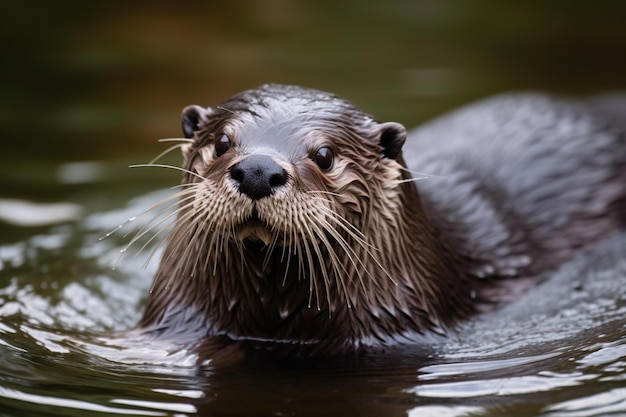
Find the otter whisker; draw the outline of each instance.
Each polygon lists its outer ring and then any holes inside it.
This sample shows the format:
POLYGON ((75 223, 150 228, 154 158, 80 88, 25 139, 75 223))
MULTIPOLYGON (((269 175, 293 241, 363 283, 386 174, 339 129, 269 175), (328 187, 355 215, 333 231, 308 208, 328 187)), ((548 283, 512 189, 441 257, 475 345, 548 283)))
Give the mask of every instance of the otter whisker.
POLYGON ((171 189, 186 187, 191 187, 168 196, 162 199, 155 203, 135 217, 138 217, 143 215, 174 200, 178 200, 182 196, 183 196, 185 192, 191 192, 199 185, 196 183, 188 183, 184 184, 181 184, 171 187, 171 189))
POLYGON ((309 270, 309 295, 307 304, 307 308, 312 308, 313 295, 315 294, 317 302, 318 308, 319 310, 319 295, 316 281, 311 273, 311 268, 312 260, 311 260, 306 241, 306 235, 304 239, 297 239, 296 256, 299 261, 299 277, 305 275, 306 271, 306 266, 305 261, 308 262, 309 270))
POLYGON ((287 229, 283 229, 283 240, 284 244, 281 251, 280 263, 285 263, 285 270, 283 276, 282 287, 285 287, 287 278, 291 263, 291 258, 293 241, 287 241, 287 229), (285 260, 285 254, 287 250, 288 252, 286 263, 285 260), (287 248, 288 245, 288 250, 287 248))
MULTIPOLYGON (((233 236, 237 235, 236 234, 235 225, 231 223, 230 228, 227 235, 226 230, 226 228, 224 228, 224 235, 222 239, 225 243, 225 247, 226 246, 230 245, 231 240, 230 240, 228 235, 233 236)), ((231 260, 230 258, 231 254, 231 250, 226 249, 228 250, 225 250, 225 259, 226 265, 227 271, 230 264, 231 266, 231 260)), ((235 239, 236 245, 239 246, 244 244, 239 239, 235 239)), ((242 247, 239 252, 243 251, 242 247)))
POLYGON ((262 269, 266 269, 269 265, 269 261, 277 244, 278 240, 277 235, 275 232, 275 228, 272 228, 271 233, 272 231, 272 239, 266 251, 266 253, 264 257, 262 265, 262 269))
MULTIPOLYGON (((155 223, 155 220, 164 213, 170 210, 173 205, 171 205, 154 216, 149 220, 148 224, 137 231, 129 243, 121 249, 119 255, 114 264, 113 269, 117 267, 126 253, 138 240, 158 226, 160 226, 168 220, 175 220, 176 214, 180 212, 180 210, 176 210, 165 218, 155 223)), ((136 252, 134 256, 138 256, 157 235, 167 228, 163 228, 157 232, 136 252)), ((149 262, 156 249, 154 249, 144 264, 144 268, 149 262)), ((132 217, 129 221, 135 220, 132 217)), ((141 213, 146 214, 147 212, 141 213)), ((124 237, 128 235, 127 233, 124 237)))
MULTIPOLYGON (((299 256, 301 243, 300 241, 298 232, 295 227, 290 227, 290 242, 293 242, 290 246, 289 254, 289 258, 295 257, 298 261, 298 266, 297 276, 298 280, 302 280, 304 272, 303 264, 303 260, 301 256, 299 256)), ((295 221, 296 213, 295 215, 294 210, 290 210, 289 223, 294 226, 298 224, 295 221)))
MULTIPOLYGON (((342 195, 339 193, 326 190, 309 190, 311 191, 306 191, 307 194, 311 194, 315 195, 320 194, 326 194, 331 196, 338 197, 342 195)), ((327 199, 329 200, 319 198, 319 200, 331 203, 333 202, 333 200, 327 199)))
MULTIPOLYGON (((321 225, 321 229, 316 231, 318 238, 324 246, 329 257, 334 274, 334 275, 339 282, 346 298, 346 302, 349 308, 351 307, 351 303, 349 297, 348 289, 344 281, 344 276, 350 276, 347 267, 341 263, 338 255, 335 250, 334 250, 330 241, 327 237, 325 232, 328 232, 328 229, 333 227, 325 220, 321 225)), ((348 252, 347 254, 350 262, 354 262, 352 258, 352 254, 348 252)))
POLYGON ((125 221, 124 223, 120 224, 116 227, 108 232, 104 235, 99 237, 98 240, 102 241, 103 240, 107 238, 108 238, 121 229, 126 225, 136 220, 138 216, 133 216, 125 221))
POLYGON ((222 110, 230 113, 234 115, 237 115, 237 112, 234 111, 225 107, 221 106, 216 106, 216 109, 222 110))
MULTIPOLYGON (((350 302, 347 288, 344 281, 344 274, 347 276, 348 272, 347 268, 339 260, 338 255, 332 246, 325 233, 331 225, 325 221, 319 225, 315 225, 315 229, 314 231, 319 240, 326 249, 330 263, 330 266, 334 273, 335 280, 338 284, 337 287, 342 289, 346 298, 346 304, 350 307, 350 302)), ((331 305, 329 289, 330 280, 328 277, 328 273, 324 267, 323 272, 325 281, 327 285, 327 293, 329 305, 331 305)), ((321 250, 318 249, 318 257, 323 260, 321 250)), ((353 254, 348 253, 349 259, 353 254)))
MULTIPOLYGON (((195 237, 198 232, 199 224, 195 221, 204 211, 204 207, 196 207, 196 205, 192 203, 185 206, 189 210, 179 216, 178 221, 179 226, 176 228, 183 231, 176 240, 178 247, 182 247, 184 244, 184 249, 183 253, 191 248, 195 237)), ((177 233, 172 229, 171 234, 177 233)), ((184 257, 178 257, 179 261, 184 257)))
POLYGON ((193 139, 185 138, 162 138, 157 140, 159 141, 157 142, 178 142, 193 143, 194 141, 193 139))
POLYGON ((360 245, 368 247, 375 251, 379 251, 380 249, 367 242, 364 233, 360 231, 357 227, 337 213, 331 209, 323 206, 318 207, 318 208, 337 221, 342 221, 342 227, 347 228, 346 232, 350 233, 350 237, 359 243, 360 245))
MULTIPOLYGON (((207 253, 207 258, 204 264, 204 269, 206 272, 206 265, 208 264, 208 260, 211 255, 210 245, 206 251, 205 246, 211 244, 207 241, 206 237, 212 228, 210 225, 212 222, 210 216, 206 215, 209 209, 204 206, 200 207, 197 207, 191 219, 195 220, 199 218, 203 218, 201 223, 195 221, 196 230, 192 238, 195 244, 196 239, 201 241, 197 250, 200 253, 207 253)), ((195 270, 198 266, 198 262, 193 262, 193 266, 192 275, 195 275, 195 270)))
MULTIPOLYGON (((170 201, 174 199, 178 198, 179 194, 177 193, 173 195, 161 200, 139 214, 132 217, 128 219, 123 223, 119 225, 114 229, 110 231, 103 236, 98 239, 100 240, 106 239, 127 225, 133 222, 138 218, 153 210, 166 202, 170 201)), ((122 236, 125 238, 127 235, 122 236)))
POLYGON ((285 287, 289 270, 290 270, 292 256, 293 254, 293 248, 295 244, 295 234, 293 228, 289 226, 291 224, 290 220, 292 219, 293 213, 290 207, 287 217, 287 224, 283 225, 282 229, 283 241, 283 245, 281 250, 280 263, 285 265, 285 269, 281 286, 285 287))
MULTIPOLYGON (((394 285, 398 285, 395 280, 382 264, 380 260, 369 249, 370 245, 360 238, 359 234, 353 231, 354 226, 335 212, 329 209, 324 208, 321 210, 326 210, 328 215, 328 220, 332 220, 336 227, 348 234, 352 241, 360 247, 365 253, 380 269, 394 285)), ((365 267, 366 263, 351 245, 341 235, 334 227, 330 227, 326 230, 335 240, 348 256, 348 259, 351 263, 365 295, 367 296, 371 293, 367 289, 361 271, 362 268, 371 279, 374 279, 375 277, 372 271, 365 267)), ((352 276, 350 273, 345 275, 352 276)))
MULTIPOLYGON (((178 193, 176 195, 179 199, 168 206, 162 209, 152 216, 146 225, 138 231, 130 242, 129 246, 149 232, 155 227, 160 226, 165 221, 173 217, 183 209, 190 205, 194 204, 193 200, 194 198, 193 194, 184 196, 189 193, 187 191, 178 193), (171 213, 155 223, 155 221, 168 212, 171 213), (179 208, 171 212, 169 211, 178 205, 179 208), (189 200, 193 201, 184 205, 181 204, 189 200)), ((149 210, 153 210, 160 206, 156 205, 149 210)), ((146 214, 149 212, 145 212, 142 214, 146 214)))
POLYGON ((208 219, 205 227, 206 227, 208 232, 209 228, 211 232, 210 237, 207 232, 208 237, 206 244, 207 244, 207 248, 205 256, 205 268, 209 268, 209 262, 213 259, 213 263, 208 271, 210 271, 212 276, 217 276, 218 259, 219 259, 217 246, 217 242, 219 239, 223 239, 223 237, 218 231, 214 229, 215 221, 208 222, 208 219))
POLYGON ((266 253, 263 260, 262 267, 264 269, 268 268, 269 262, 278 243, 278 239, 277 234, 273 233, 271 242, 270 243, 266 251, 266 253))
MULTIPOLYGON (((371 278, 373 273, 364 267, 364 262, 356 252, 352 245, 334 228, 338 227, 342 230, 359 246, 372 258, 376 259, 377 264, 383 269, 380 263, 368 248, 375 250, 365 239, 365 237, 361 231, 325 204, 320 204, 315 206, 324 214, 323 230, 330 235, 339 246, 346 254, 365 293, 367 295, 366 287, 359 264, 371 278), (329 222, 331 218, 335 227, 329 222)), ((326 237, 323 231, 319 230, 314 238, 324 239, 324 244, 328 249, 328 253, 332 256, 337 256, 336 252, 326 237)), ((351 276, 346 268, 342 266, 341 268, 334 267, 337 277, 342 278, 341 269, 347 276, 351 276)), ((341 284, 348 300, 347 292, 347 288, 341 280, 341 284)), ((313 198, 318 201, 325 202, 328 200, 318 197, 313 198)), ((308 222, 314 224, 314 220, 308 222)))
MULTIPOLYGON (((188 261, 193 248, 195 244, 195 237, 198 232, 198 227, 185 227, 183 235, 176 236, 176 239, 171 239, 176 241, 176 245, 169 255, 170 259, 175 253, 177 254, 182 252, 182 256, 178 256, 174 261, 176 274, 169 275, 166 288, 175 277, 182 277, 186 278, 187 272, 184 267, 188 266, 188 261)), ((184 224, 195 215, 197 210, 193 208, 179 218, 180 224, 184 224)))
MULTIPOLYGON (((328 207, 336 203, 336 201, 332 199, 327 199, 321 197, 318 195, 311 197, 316 201, 327 204, 321 204, 319 208, 326 210, 330 212, 332 216, 338 216, 340 215, 328 207)), ((311 194, 320 194, 325 194, 333 196, 339 196, 342 194, 328 191, 320 190, 315 191, 310 191, 311 194)), ((349 222, 346 221, 346 224, 356 233, 360 235, 365 239, 365 235, 355 226, 349 222)), ((372 246, 364 240, 361 243, 365 244, 372 246)), ((366 224, 366 229, 370 225, 366 224)), ((370 212, 372 209, 371 204, 370 206, 370 212)), ((377 248, 371 247, 375 250, 377 248)))
MULTIPOLYGON (((152 250, 147 260, 150 261, 161 247, 171 240, 174 240, 177 233, 176 227, 169 230, 167 234, 152 250)), ((183 215, 178 219, 176 224, 183 219, 188 219, 189 217, 187 214, 191 215, 194 213, 188 213, 183 215)), ((171 259, 172 255, 167 256, 168 261, 171 259)), ((176 249, 180 248, 181 244, 176 245, 176 249)))
MULTIPOLYGON (((241 271, 245 270, 246 266, 247 268, 247 263, 245 255, 244 256, 245 251, 245 247, 244 243, 240 240, 238 239, 234 239, 235 245, 238 251, 238 253, 240 261, 240 265, 241 271)), ((231 232, 232 236, 236 236, 235 224, 231 225, 231 232)), ((227 267, 229 264, 231 263, 227 263, 227 267)))
MULTIPOLYGON (((188 231, 186 229, 182 235, 179 230, 173 229, 171 233, 168 234, 168 240, 175 243, 168 249, 172 249, 169 254, 166 255, 162 262, 166 261, 170 263, 175 254, 182 250, 181 246, 183 241, 184 241, 183 237, 188 235, 188 231)), ((183 271, 178 257, 174 259, 173 265, 173 269, 172 274, 168 274, 167 279, 165 286, 168 288, 174 276, 184 276, 183 271)), ((179 218, 177 224, 180 224, 187 219, 187 213, 179 218)), ((159 279, 164 277, 158 276, 159 279)))
POLYGON ((189 240, 182 250, 182 255, 176 259, 176 269, 177 273, 176 276, 172 276, 168 277, 168 286, 175 279, 188 280, 194 278, 195 263, 189 263, 189 260, 193 260, 192 255, 197 242, 197 236, 202 233, 198 227, 194 227, 192 233, 188 234, 189 240))
MULTIPOLYGON (((153 257, 157 251, 165 241, 166 240, 162 240, 150 253, 147 258, 143 265, 143 268, 146 268, 147 266, 151 261, 153 257)), ((135 256, 136 256, 140 253, 156 238, 157 238, 163 229, 162 229, 152 235, 147 241, 137 252, 135 256)))
MULTIPOLYGON (((105 235, 99 238, 100 241, 109 237, 127 225, 134 221, 138 218, 144 215, 162 205, 166 203, 179 198, 183 194, 176 193, 165 198, 154 204, 137 215, 130 218, 123 223, 119 225, 114 229, 109 232, 105 235)), ((171 187, 174 188, 185 186, 183 185, 178 185, 175 187, 171 187)), ((166 210, 168 210, 173 206, 169 206, 166 210)), ((152 221, 151 219, 148 223, 152 221)), ((127 234, 123 236, 124 238, 127 234)))
MULTIPOLYGON (((357 263, 364 267, 363 262, 355 251, 350 245, 337 230, 329 224, 329 228, 328 226, 325 230, 329 234, 341 248, 347 256, 350 263, 354 269, 355 272, 363 290, 367 297, 368 292, 364 282, 363 277, 357 263)), ((366 272, 371 276, 371 272, 364 268, 366 272)), ((329 217, 330 219, 334 219, 333 217, 329 217)), ((349 274, 346 276, 350 276, 349 274)))
MULTIPOLYGON (((192 257, 192 250, 198 253, 202 253, 207 242, 207 239, 202 237, 210 233, 214 236, 223 236, 223 231, 214 229, 215 220, 208 214, 212 207, 203 206, 205 207, 198 208, 194 214, 193 219, 203 218, 203 222, 198 222, 194 221, 195 229, 188 246, 189 251, 185 251, 182 262, 187 265, 189 263, 194 264, 190 275, 195 276, 196 270, 198 263, 192 257), (197 248, 194 246, 199 245, 197 248)), ((216 259, 218 258, 217 253, 212 256, 216 259)))
POLYGON ((182 148, 185 144, 177 144, 168 148, 159 154, 149 162, 149 164, 153 164, 160 159, 172 151, 176 149, 182 148))
POLYGON ((353 224, 336 212, 329 208, 321 205, 317 208, 322 210, 328 217, 334 219, 337 223, 341 223, 340 225, 349 235, 353 239, 361 246, 369 248, 374 251, 380 251, 380 249, 367 242, 366 238, 363 232, 360 230, 353 224))
MULTIPOLYGON (((195 244, 200 245, 197 249, 197 253, 206 253, 211 256, 210 247, 205 251, 205 247, 209 244, 207 241, 207 236, 213 232, 213 221, 209 219, 209 216, 205 216, 204 221, 197 226, 197 233, 193 236, 195 236, 195 244)), ((191 262, 193 263, 192 276, 195 276, 197 271, 196 269, 201 265, 192 259, 191 262)), ((201 270, 206 272, 206 266, 201 270)), ((213 257, 217 258, 216 253, 213 257)), ((209 262, 206 260, 205 265, 209 262)))
POLYGON ((131 165, 128 167, 133 168, 153 167, 160 168, 164 168, 177 170, 191 175, 194 176, 203 181, 207 179, 203 177, 197 173, 187 169, 173 165, 161 164, 148 163, 146 164, 137 164, 131 165))
MULTIPOLYGON (((193 201, 192 201, 170 213, 157 221, 156 220, 170 209, 169 207, 151 219, 149 224, 138 231, 124 249, 128 249, 144 236, 149 233, 154 229, 161 226, 166 222, 170 220, 175 219, 178 214, 183 211, 189 206, 193 205, 193 201)), ((136 252, 135 256, 138 256, 147 245, 166 228, 161 228, 136 252)), ((189 200, 193 198, 193 195, 182 200, 181 201, 189 200)))
MULTIPOLYGON (((210 271, 212 276, 217 276, 218 255, 216 247, 216 241, 217 237, 222 238, 217 232, 213 231, 206 243, 207 245, 207 249, 205 255, 206 258, 204 262, 205 270, 210 271), (209 266, 210 260, 213 260, 213 264, 209 266)), ((226 265, 226 269, 228 270, 228 265, 226 265)))
MULTIPOLYGON (((313 222, 305 221, 302 222, 304 229, 303 231, 308 235, 308 239, 304 240, 308 243, 313 247, 313 251, 317 257, 323 279, 325 285, 329 316, 331 315, 331 306, 330 279, 328 275, 328 272, 326 267, 322 265, 324 258, 318 245, 316 236, 320 236, 321 232, 320 230, 312 230, 311 225, 316 224, 313 222), (319 233, 313 233, 314 231, 319 233)), ((311 280, 314 276, 314 268, 310 272, 311 276, 312 274, 311 280)), ((318 301, 318 310, 319 308, 319 299, 318 301)))
POLYGON ((412 170, 406 167, 400 166, 400 170, 415 176, 419 178, 419 179, 436 178, 441 177, 443 176, 432 174, 430 174, 414 170, 412 170))
POLYGON ((416 182, 432 178, 431 176, 427 176, 423 177, 411 177, 411 178, 395 180, 393 183, 398 185, 406 183, 416 182))

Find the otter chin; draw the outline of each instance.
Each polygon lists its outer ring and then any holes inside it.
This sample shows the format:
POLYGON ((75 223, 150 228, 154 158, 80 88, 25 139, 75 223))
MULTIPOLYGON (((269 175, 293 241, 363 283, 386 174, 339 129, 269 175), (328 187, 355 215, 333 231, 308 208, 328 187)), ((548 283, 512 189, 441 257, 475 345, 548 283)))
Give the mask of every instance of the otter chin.
POLYGON ((291 357, 333 357, 413 342, 428 332, 444 334, 461 320, 516 298, 586 246, 624 227, 626 220, 626 129, 617 116, 598 104, 564 100, 537 94, 502 95, 464 108, 407 134, 405 127, 395 122, 380 122, 351 103, 332 94, 294 86, 265 85, 236 95, 213 107, 189 106, 183 110, 182 181, 175 220, 138 330, 146 338, 164 339, 205 351, 209 357, 232 345, 242 352, 269 351, 291 357))
POLYGON ((274 238, 271 229, 266 225, 261 222, 257 219, 250 219, 241 225, 237 227, 237 231, 236 233, 237 239, 243 242, 249 239, 252 241, 260 242, 267 246, 271 243, 274 238))

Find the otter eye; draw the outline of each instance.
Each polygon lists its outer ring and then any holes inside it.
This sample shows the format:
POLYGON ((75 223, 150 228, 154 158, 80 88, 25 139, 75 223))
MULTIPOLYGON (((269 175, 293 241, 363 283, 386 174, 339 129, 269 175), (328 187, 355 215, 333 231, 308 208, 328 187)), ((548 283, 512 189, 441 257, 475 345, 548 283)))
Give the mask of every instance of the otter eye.
POLYGON ((214 144, 215 154, 216 158, 224 154, 231 146, 231 139, 225 134, 221 134, 214 144))
POLYGON ((327 147, 323 147, 319 149, 314 155, 312 159, 323 171, 327 171, 331 169, 333 165, 334 160, 334 156, 332 150, 327 147))

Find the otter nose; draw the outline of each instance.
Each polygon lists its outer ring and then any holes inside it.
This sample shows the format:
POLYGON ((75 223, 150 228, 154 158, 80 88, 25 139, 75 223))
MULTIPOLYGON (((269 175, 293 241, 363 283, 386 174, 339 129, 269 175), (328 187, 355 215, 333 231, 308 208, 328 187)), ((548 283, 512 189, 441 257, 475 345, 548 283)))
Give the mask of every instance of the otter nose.
POLYGON ((231 168, 230 174, 233 179, 238 182, 239 191, 251 198, 257 200, 271 195, 274 189, 285 184, 288 177, 287 172, 270 157, 265 155, 251 155, 241 161, 231 168))

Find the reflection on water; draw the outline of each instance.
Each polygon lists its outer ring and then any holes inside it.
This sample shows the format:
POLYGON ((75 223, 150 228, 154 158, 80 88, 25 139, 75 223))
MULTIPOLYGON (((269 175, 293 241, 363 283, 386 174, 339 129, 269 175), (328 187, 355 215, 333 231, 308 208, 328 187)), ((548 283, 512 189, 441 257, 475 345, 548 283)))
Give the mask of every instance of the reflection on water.
POLYGON ((546 284, 515 304, 472 320, 447 339, 423 346, 321 367, 283 368, 255 363, 214 369, 209 362, 197 366, 195 354, 130 339, 105 338, 103 332, 131 328, 141 314, 141 304, 149 288, 156 262, 144 265, 156 243, 137 255, 130 251, 118 262, 119 252, 132 234, 144 227, 150 216, 140 216, 109 237, 100 238, 175 190, 165 190, 138 197, 119 209, 89 214, 74 225, 55 226, 22 242, 0 246, 0 260, 3 264, 0 293, 0 402, 8 415, 43 412, 62 415, 106 414, 139 415, 290 415, 435 416, 512 415, 588 416, 625 411, 626 329, 623 322, 626 315, 626 260, 621 258, 626 248, 626 236, 617 236, 560 268, 546 284))

